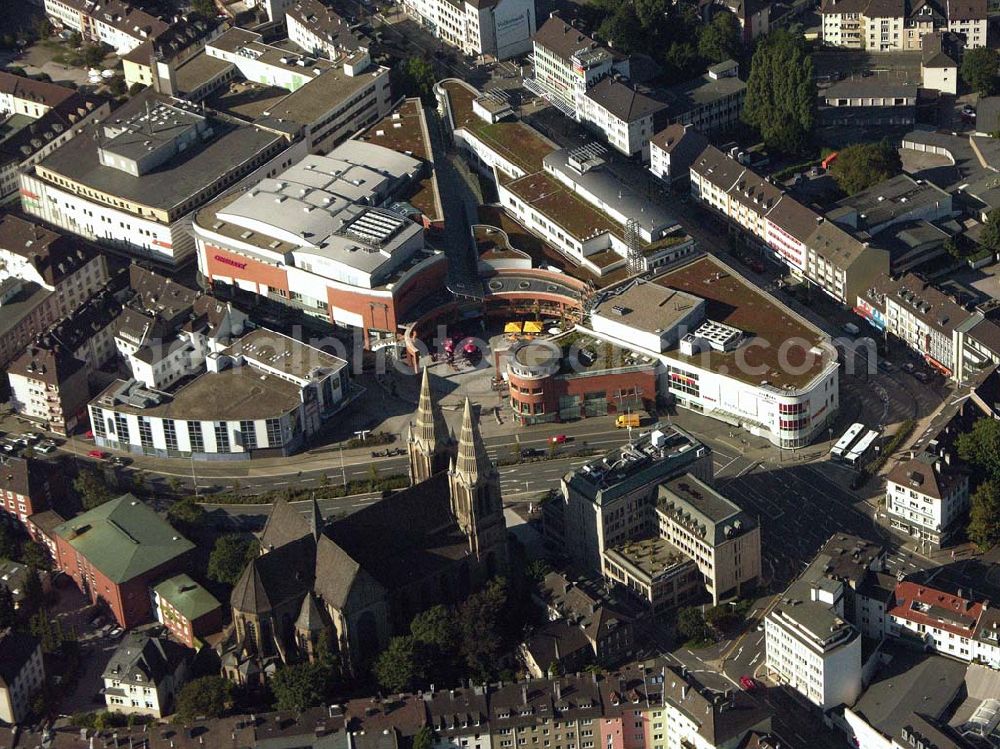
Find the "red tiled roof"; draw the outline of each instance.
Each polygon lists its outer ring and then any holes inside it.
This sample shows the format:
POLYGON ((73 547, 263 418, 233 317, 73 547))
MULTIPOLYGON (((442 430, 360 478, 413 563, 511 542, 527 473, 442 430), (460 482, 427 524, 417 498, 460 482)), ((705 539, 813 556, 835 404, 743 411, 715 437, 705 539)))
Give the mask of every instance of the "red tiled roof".
POLYGON ((896 587, 896 605, 889 612, 891 616, 930 626, 965 637, 971 637, 983 610, 983 605, 942 591, 912 582, 901 582, 896 587))

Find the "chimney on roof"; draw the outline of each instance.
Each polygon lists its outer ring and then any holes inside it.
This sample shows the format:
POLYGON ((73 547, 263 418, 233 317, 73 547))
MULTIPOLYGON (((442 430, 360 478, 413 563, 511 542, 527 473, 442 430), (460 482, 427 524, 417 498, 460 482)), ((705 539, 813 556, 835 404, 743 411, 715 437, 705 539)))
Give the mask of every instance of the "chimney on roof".
POLYGON ((559 678, 557 677, 553 683, 555 698, 557 701, 561 701, 561 683, 559 678))
POLYGON ((526 705, 528 704, 528 686, 526 681, 521 685, 522 697, 523 704, 526 705))

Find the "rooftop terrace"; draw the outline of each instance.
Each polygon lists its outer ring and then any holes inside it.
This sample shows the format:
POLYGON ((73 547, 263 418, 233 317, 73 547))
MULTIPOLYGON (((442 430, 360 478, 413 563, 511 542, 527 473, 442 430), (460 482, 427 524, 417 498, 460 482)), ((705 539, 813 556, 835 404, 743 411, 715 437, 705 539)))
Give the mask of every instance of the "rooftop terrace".
POLYGON ((656 536, 627 542, 621 546, 609 550, 605 553, 613 560, 619 563, 623 562, 651 581, 665 573, 672 572, 685 565, 694 565, 693 561, 665 539, 656 536))

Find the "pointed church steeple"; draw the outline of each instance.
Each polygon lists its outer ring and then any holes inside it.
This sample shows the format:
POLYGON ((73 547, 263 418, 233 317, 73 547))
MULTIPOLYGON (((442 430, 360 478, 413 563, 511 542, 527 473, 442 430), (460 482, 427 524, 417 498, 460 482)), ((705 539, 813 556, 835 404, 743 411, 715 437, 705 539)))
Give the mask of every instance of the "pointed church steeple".
POLYGON ((480 582, 506 568, 506 531, 498 473, 488 455, 471 402, 467 397, 464 407, 463 420, 455 459, 449 472, 450 503, 453 516, 468 539, 470 551, 478 563, 474 576, 480 582))
POLYGON ((463 420, 459 439, 455 471, 463 476, 468 484, 473 485, 488 477, 493 470, 493 465, 489 458, 479 430, 478 418, 474 416, 471 402, 467 396, 464 406, 463 420))
POLYGON ((310 517, 310 530, 315 540, 318 540, 324 527, 324 520, 314 493, 311 498, 310 517))
POLYGON ((447 455, 452 443, 450 439, 446 422, 432 395, 429 378, 429 370, 425 367, 423 371, 420 395, 415 420, 409 427, 408 446, 411 484, 416 484, 426 480, 436 473, 447 469, 447 455))
POLYGON ((433 398, 429 378, 429 369, 425 367, 422 373, 421 389, 416 417, 412 433, 413 438, 422 443, 422 447, 429 452, 433 452, 448 442, 448 429, 440 410, 433 398))

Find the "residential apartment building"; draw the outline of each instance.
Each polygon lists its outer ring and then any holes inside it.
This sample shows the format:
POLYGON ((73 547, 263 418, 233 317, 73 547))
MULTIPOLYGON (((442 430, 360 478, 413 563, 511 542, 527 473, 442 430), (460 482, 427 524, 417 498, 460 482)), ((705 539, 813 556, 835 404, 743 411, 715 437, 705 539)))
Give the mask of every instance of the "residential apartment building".
POLYGON ((487 692, 483 687, 460 687, 453 689, 431 689, 423 692, 422 698, 426 709, 426 724, 433 729, 432 749, 492 749, 491 734, 489 730, 489 706, 487 692))
POLYGON ((335 62, 368 55, 368 40, 355 32, 349 23, 335 11, 318 0, 297 0, 285 11, 285 16, 288 39, 310 53, 335 62))
POLYGON ((553 12, 532 39, 534 54, 534 78, 526 81, 526 86, 550 101, 562 111, 600 134, 612 147, 628 156, 639 154, 645 160, 649 160, 649 140, 666 122, 667 103, 652 92, 642 91, 628 79, 630 64, 626 57, 602 45, 553 12))
POLYGON ((582 32, 574 23, 567 22, 553 12, 533 37, 534 78, 526 81, 526 86, 542 95, 567 115, 579 119, 577 112, 582 106, 582 100, 589 89, 603 79, 616 74, 628 77, 631 66, 627 57, 602 45, 582 32))
POLYGON ((52 292, 56 314, 65 318, 94 296, 109 280, 106 257, 96 249, 74 238, 60 234, 11 214, 0 217, 0 281, 11 278, 36 284, 52 292))
POLYGON ((131 253, 172 266, 182 264, 195 249, 187 216, 212 198, 256 172, 277 171, 276 163, 290 164, 288 137, 257 127, 233 122, 146 89, 117 110, 114 117, 85 130, 86 136, 70 140, 20 176, 21 207, 28 213, 77 236, 112 244, 131 253))
POLYGON ((878 279, 858 296, 858 310, 876 329, 892 335, 904 343, 944 376, 957 382, 963 382, 1000 360, 1000 326, 979 310, 970 311, 943 292, 911 273, 895 279, 885 276, 878 279))
POLYGON ((976 639, 980 629, 980 620, 988 605, 963 596, 960 590, 957 595, 915 582, 903 581, 896 586, 895 605, 889 612, 888 635, 928 651, 970 662, 980 657, 980 650, 984 650, 984 660, 996 663, 1000 649, 996 640, 976 639))
POLYGON ((4 137, 0 144, 0 201, 18 192, 20 171, 29 169, 78 134, 81 127, 102 119, 111 113, 111 101, 105 97, 13 75, 0 70, 0 113, 4 111, 23 116, 6 118, 4 137))
POLYGON ((922 36, 937 31, 950 31, 962 35, 968 48, 983 47, 987 42, 987 0, 973 0, 966 2, 955 0, 912 0, 826 0, 821 7, 823 44, 832 46, 879 51, 920 50, 922 36))
POLYGON ((406 12, 437 38, 461 51, 464 55, 503 60, 530 52, 537 21, 534 0, 462 0, 456 3, 449 0, 405 0, 403 5, 406 12))
POLYGON ((91 602, 104 601, 120 627, 128 629, 152 620, 150 588, 157 582, 182 570, 194 545, 183 537, 153 510, 130 494, 126 494, 71 519, 52 529, 57 547, 55 569, 68 575, 91 602))
POLYGON ((950 452, 943 458, 933 454, 922 452, 907 460, 898 462, 887 477, 885 506, 891 528, 938 548, 944 547, 961 525, 960 521, 969 508, 969 481, 966 473, 951 466, 950 452))
POLYGON ((858 291, 867 288, 881 275, 888 272, 888 251, 867 246, 834 224, 802 205, 733 158, 709 145, 693 163, 690 170, 690 184, 692 197, 724 218, 750 242, 767 250, 770 255, 787 265, 792 273, 814 284, 843 305, 853 305, 858 291))
POLYGON ((634 646, 632 618, 620 610, 602 594, 596 579, 571 580, 560 572, 548 572, 545 577, 540 588, 541 602, 545 608, 549 621, 567 621, 580 629, 591 650, 594 661, 611 667, 626 660, 632 655, 634 646))
POLYGON ((21 115, 35 121, 42 118, 45 114, 74 97, 74 90, 63 86, 14 74, 5 70, 0 70, 0 115, 21 115))
POLYGON ((615 149, 628 156, 638 155, 646 162, 649 158, 649 141, 662 125, 668 104, 639 90, 626 80, 618 76, 608 75, 589 87, 579 101, 578 117, 586 125, 600 134, 615 149))
POLYGON ((659 94, 668 104, 666 119, 667 124, 689 125, 707 134, 724 131, 736 125, 740 119, 746 92, 746 83, 738 77, 738 64, 731 59, 709 67, 704 75, 663 89, 659 94))
POLYGON ((28 519, 34 514, 47 510, 65 495, 65 482, 62 470, 59 466, 48 462, 43 463, 32 458, 26 458, 9 455, 5 455, 0 458, 0 518, 5 524, 14 525, 20 524, 27 531, 29 527, 28 519))
POLYGON ((863 670, 861 634, 881 640, 883 622, 870 618, 883 598, 877 578, 885 567, 885 549, 877 544, 843 534, 835 534, 824 546, 802 575, 792 583, 765 619, 766 668, 772 677, 792 687, 825 712, 841 705, 852 705, 862 691, 863 670))
POLYGON ((103 693, 108 710, 129 715, 139 715, 159 719, 171 714, 176 696, 184 682, 194 651, 169 639, 161 627, 146 627, 127 632, 107 663, 101 677, 104 683, 103 693))
POLYGON ((708 141, 702 133, 691 126, 673 124, 656 133, 650 141, 650 171, 659 179, 669 185, 688 178, 691 165, 708 145, 708 141))
POLYGON ((32 712, 32 701, 42 689, 45 683, 45 673, 40 640, 29 634, 8 629, 0 633, 0 721, 15 726, 25 720, 32 712))
POLYGON ((79 32, 83 38, 91 42, 110 45, 118 55, 125 54, 146 41, 154 39, 169 29, 171 22, 152 15, 121 0, 44 0, 45 11, 53 24, 59 27, 79 32))
POLYGON ((756 737, 770 729, 771 713, 746 692, 737 689, 722 695, 705 687, 692 672, 657 660, 629 665, 611 673, 600 683, 604 709, 603 718, 600 722, 600 746, 621 749, 730 749, 755 746, 756 737))
POLYGON ((77 358, 73 352, 58 345, 46 348, 29 345, 22 354, 7 366, 7 376, 11 392, 11 407, 17 413, 62 436, 68 436, 87 422, 86 405, 89 399, 88 375, 90 370, 85 362, 77 358))
POLYGON ((0 364, 6 364, 23 351, 28 343, 93 296, 109 280, 105 257, 89 246, 8 213, 0 219, 0 306, 4 311, 0 325, 0 364))
POLYGON ((184 572, 169 578, 158 584, 152 589, 154 613, 157 621, 161 623, 177 641, 189 648, 200 649, 200 644, 206 636, 217 633, 222 629, 224 617, 221 603, 206 589, 184 572))

